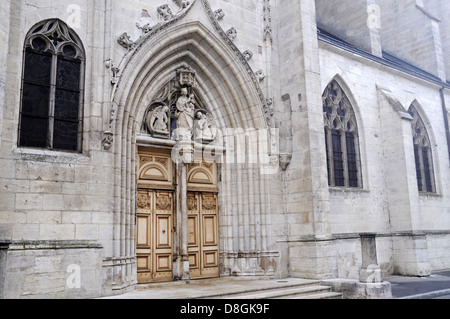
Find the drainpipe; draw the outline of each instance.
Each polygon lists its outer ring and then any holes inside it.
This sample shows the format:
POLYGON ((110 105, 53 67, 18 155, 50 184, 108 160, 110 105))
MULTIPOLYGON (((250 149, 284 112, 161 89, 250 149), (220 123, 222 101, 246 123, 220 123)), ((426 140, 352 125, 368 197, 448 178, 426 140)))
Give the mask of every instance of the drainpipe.
POLYGON ((440 88, 440 92, 442 104, 443 113, 445 126, 447 140, 447 144, 449 156, 449 161, 450 159, 450 131, 448 117, 448 113, 446 107, 444 92, 445 87, 440 88))

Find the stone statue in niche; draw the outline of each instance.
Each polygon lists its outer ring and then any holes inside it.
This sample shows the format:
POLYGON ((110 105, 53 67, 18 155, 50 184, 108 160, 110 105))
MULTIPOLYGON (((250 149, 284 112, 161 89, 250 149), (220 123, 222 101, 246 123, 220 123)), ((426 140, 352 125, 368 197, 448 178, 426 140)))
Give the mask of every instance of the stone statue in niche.
POLYGON ((146 123, 148 128, 152 134, 158 134, 165 135, 163 136, 169 135, 168 122, 169 124, 168 114, 169 110, 168 106, 164 105, 163 105, 156 108, 151 112, 147 115, 146 123))
POLYGON ((195 99, 193 93, 188 98, 188 92, 187 88, 181 88, 181 95, 178 99, 176 104, 177 114, 176 112, 177 124, 177 139, 187 140, 185 139, 191 140, 193 135, 194 118, 195 108, 195 99))

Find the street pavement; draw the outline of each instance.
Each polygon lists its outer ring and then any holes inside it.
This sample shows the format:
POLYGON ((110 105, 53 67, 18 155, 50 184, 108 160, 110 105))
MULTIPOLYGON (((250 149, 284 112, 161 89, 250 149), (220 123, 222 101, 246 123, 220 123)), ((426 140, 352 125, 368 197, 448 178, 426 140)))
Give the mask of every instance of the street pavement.
POLYGON ((450 299, 450 270, 445 271, 436 272, 426 277, 414 277, 392 276, 383 279, 391 283, 392 295, 394 299, 450 299))

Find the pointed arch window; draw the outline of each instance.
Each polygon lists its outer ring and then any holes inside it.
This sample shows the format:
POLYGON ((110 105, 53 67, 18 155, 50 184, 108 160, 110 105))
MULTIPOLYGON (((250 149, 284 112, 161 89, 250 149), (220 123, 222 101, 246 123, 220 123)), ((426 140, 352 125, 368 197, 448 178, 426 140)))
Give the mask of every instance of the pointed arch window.
POLYGON ((355 114, 350 102, 342 89, 334 79, 327 87, 322 97, 325 126, 325 135, 328 178, 329 186, 357 188, 362 188, 361 165, 360 157, 358 129, 355 114))
POLYGON ((81 42, 73 30, 69 29, 65 23, 59 20, 47 20, 38 24, 31 29, 26 38, 24 48, 24 62, 22 80, 22 89, 18 143, 20 147, 30 147, 66 151, 81 151, 83 110, 84 66, 85 56, 81 42))
POLYGON ((433 163, 431 144, 430 139, 423 121, 414 105, 411 105, 408 112, 413 117, 412 125, 412 129, 414 149, 415 162, 417 181, 419 193, 420 192, 436 193, 435 187, 433 163))

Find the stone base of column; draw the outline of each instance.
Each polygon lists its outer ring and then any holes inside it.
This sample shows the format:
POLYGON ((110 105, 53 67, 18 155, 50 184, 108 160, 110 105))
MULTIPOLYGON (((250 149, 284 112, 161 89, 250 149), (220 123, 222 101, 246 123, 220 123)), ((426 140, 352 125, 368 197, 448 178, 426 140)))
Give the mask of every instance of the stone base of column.
POLYGON ((181 260, 182 274, 181 280, 189 282, 190 280, 190 269, 189 260, 189 256, 182 256, 181 260))

